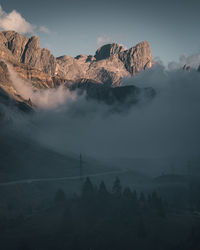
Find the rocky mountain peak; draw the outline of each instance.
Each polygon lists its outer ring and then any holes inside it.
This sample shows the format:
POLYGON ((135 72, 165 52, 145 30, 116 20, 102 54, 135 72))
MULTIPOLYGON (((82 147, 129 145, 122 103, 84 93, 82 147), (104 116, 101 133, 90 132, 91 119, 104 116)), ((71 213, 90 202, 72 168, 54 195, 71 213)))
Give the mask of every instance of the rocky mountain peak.
MULTIPOLYGON (((85 83, 90 83, 92 88, 96 89, 98 85, 101 86, 103 92, 108 91, 109 88, 121 86, 123 83, 122 78, 133 76, 142 70, 145 70, 151 67, 153 63, 153 58, 151 54, 151 49, 149 43, 145 41, 138 44, 130 49, 126 49, 119 44, 115 43, 108 44, 101 47, 97 50, 94 56, 90 55, 81 54, 75 57, 65 55, 60 57, 55 58, 48 49, 40 48, 39 38, 36 36, 26 37, 13 31, 2 31, 0 35, 0 89, 8 93, 15 101, 26 103, 28 106, 32 106, 31 100, 26 100, 26 97, 20 95, 19 91, 15 89, 9 76, 8 68, 13 68, 17 75, 21 78, 35 90, 43 88, 52 88, 56 86, 63 85, 67 86, 67 84, 77 86, 82 85, 85 83)), ((88 84, 85 85, 88 89, 88 84)))
POLYGON ((137 44, 137 45, 121 53, 120 54, 119 56, 121 60, 124 64, 127 70, 127 71, 131 73, 131 75, 135 75, 141 71, 141 70, 145 70, 151 67, 152 67, 153 61, 153 57, 152 57, 150 44, 146 41, 144 41, 137 44))
MULTIPOLYGON (((90 81, 113 86, 121 85, 121 79, 124 77, 133 76, 142 70, 150 68, 153 63, 153 58, 151 54, 151 49, 149 44, 146 40, 129 49, 126 49, 119 44, 115 43, 107 44, 99 48, 96 52, 94 56, 82 54, 75 57, 67 56, 67 55, 55 58, 48 49, 40 48, 39 38, 36 36, 26 37, 13 31, 4 31, 0 33, 0 59, 2 59, 17 64, 17 63, 22 64, 42 72, 38 77, 34 77, 34 81, 41 78, 45 79, 49 77, 43 75, 43 73, 47 74, 50 77, 56 78, 56 82, 60 82, 69 81, 76 82, 81 80, 79 79, 85 79, 90 81)), ((27 77, 30 81, 31 74, 39 71, 37 71, 26 68, 29 72, 27 72, 27 77)), ((42 79, 40 85, 44 86, 45 84, 42 79)), ((22 74, 25 78, 26 74, 24 69, 22 74)), ((50 79, 47 85, 49 85, 50 79)))
POLYGON ((99 60, 106 59, 116 54, 118 55, 121 52, 125 50, 126 49, 122 46, 116 43, 111 43, 113 44, 108 44, 104 45, 98 49, 97 50, 95 54, 96 61, 97 60, 99 60))
POLYGON ((6 47, 6 48, 10 50, 16 61, 17 60, 19 62, 21 61, 21 57, 22 57, 26 46, 29 40, 29 38, 23 36, 14 31, 5 31, 1 33, 5 36, 4 44, 6 47))
POLYGON ((19 63, 23 63, 35 68, 36 68, 48 74, 53 75, 55 74, 56 68, 56 61, 55 57, 51 54, 49 50, 40 48, 39 38, 36 36, 29 38, 17 33, 18 32, 12 31, 2 31, 4 32, 0 32, 0 57, 9 61, 14 61, 19 63))
POLYGON ((183 66, 183 70, 188 71, 190 71, 190 66, 186 64, 183 66))
POLYGON ((135 46, 129 49, 125 49, 124 47, 118 44, 114 43, 105 45, 99 48, 96 52, 95 56, 96 60, 101 60, 110 58, 116 55, 122 62, 124 65, 127 71, 132 75, 134 75, 143 70, 147 69, 151 67, 153 63, 153 58, 151 53, 151 49, 149 43, 146 41, 144 41, 139 43, 135 46))

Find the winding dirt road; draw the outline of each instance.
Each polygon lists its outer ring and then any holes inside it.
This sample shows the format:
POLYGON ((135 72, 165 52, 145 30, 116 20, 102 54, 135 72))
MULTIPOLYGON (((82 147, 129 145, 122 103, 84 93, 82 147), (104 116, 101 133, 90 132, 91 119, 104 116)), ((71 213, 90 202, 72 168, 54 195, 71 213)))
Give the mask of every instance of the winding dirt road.
MULTIPOLYGON (((29 184, 39 182, 51 182, 55 181, 72 180, 76 180, 80 179, 80 176, 69 176, 67 177, 63 177, 47 178, 43 178, 25 179, 19 180, 6 182, 0 183, 0 186, 10 186, 20 184, 29 184)), ((128 170, 122 170, 120 171, 115 171, 105 172, 94 174, 83 175, 81 178, 82 179, 84 179, 88 177, 95 177, 107 175, 120 174, 130 171, 128 170)))

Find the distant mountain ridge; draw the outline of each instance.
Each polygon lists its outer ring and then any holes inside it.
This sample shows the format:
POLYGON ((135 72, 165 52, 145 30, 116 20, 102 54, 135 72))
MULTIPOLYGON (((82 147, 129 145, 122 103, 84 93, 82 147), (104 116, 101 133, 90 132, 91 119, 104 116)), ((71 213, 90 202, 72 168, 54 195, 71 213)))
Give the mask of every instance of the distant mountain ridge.
POLYGON ((39 39, 36 35, 30 38, 23 36, 13 31, 4 31, 0 33, 0 58, 7 60, 25 64, 42 71, 53 77, 61 77, 72 81, 84 78, 101 83, 106 83, 115 84, 119 83, 121 78, 125 76, 135 75, 140 71, 150 68, 153 63, 153 58, 151 54, 151 49, 148 41, 142 42, 131 48, 126 50, 123 46, 115 43, 105 45, 98 49, 94 56, 80 55, 75 57, 63 56, 56 58, 52 55, 48 49, 40 49, 39 39))
POLYGON ((138 44, 130 49, 126 49, 121 45, 114 43, 105 45, 97 50, 94 56, 89 55, 79 55, 75 57, 71 57, 66 55, 57 58, 53 56, 49 50, 44 48, 40 48, 39 39, 36 35, 30 38, 24 36, 14 31, 4 31, 0 33, 0 69, 1 73, 0 80, 0 86, 4 91, 8 92, 11 97, 18 101, 26 101, 27 105, 29 104, 14 88, 9 78, 9 74, 7 68, 7 64, 11 64, 14 70, 20 77, 28 82, 33 89, 40 89, 53 88, 62 85, 67 86, 73 84, 80 87, 80 83, 84 82, 98 84, 108 87, 117 87, 122 85, 122 78, 127 77, 134 76, 141 71, 148 69, 152 66, 153 62, 150 45, 147 41, 138 44))

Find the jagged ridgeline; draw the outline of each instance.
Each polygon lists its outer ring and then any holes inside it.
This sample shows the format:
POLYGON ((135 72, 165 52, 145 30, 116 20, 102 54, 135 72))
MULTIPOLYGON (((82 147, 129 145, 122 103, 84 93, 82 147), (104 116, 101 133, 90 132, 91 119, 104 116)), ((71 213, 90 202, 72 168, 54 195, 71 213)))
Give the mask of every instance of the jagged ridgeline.
POLYGON ((123 104, 128 97, 130 104, 137 102, 141 93, 149 98, 155 95, 155 91, 151 88, 144 89, 133 86, 122 86, 122 78, 127 77, 134 76, 142 70, 146 70, 152 66, 153 62, 150 45, 147 41, 138 44, 130 49, 126 49, 121 45, 114 43, 105 45, 98 49, 94 56, 90 55, 79 55, 75 57, 71 57, 66 55, 56 58, 51 53, 48 49, 40 48, 39 39, 37 36, 27 37, 21 35, 13 31, 2 31, 0 35, 0 86, 1 90, 0 94, 5 103, 7 98, 10 103, 18 104, 23 103, 23 107, 37 106, 37 103, 34 103, 17 90, 12 83, 9 70, 10 65, 20 79, 25 80, 28 85, 34 90, 54 88, 62 85, 73 91, 77 89, 81 89, 80 93, 86 90, 88 98, 93 98, 111 104, 118 102, 123 104))

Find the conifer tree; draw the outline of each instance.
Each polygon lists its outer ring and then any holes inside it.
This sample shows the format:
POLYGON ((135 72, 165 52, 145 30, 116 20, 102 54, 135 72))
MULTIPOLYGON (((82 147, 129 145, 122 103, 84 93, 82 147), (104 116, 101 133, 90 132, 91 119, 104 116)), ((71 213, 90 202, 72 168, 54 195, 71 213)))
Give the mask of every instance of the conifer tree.
POLYGON ((120 197, 122 192, 122 189, 120 181, 118 177, 117 176, 113 184, 112 191, 114 196, 116 197, 120 197))

